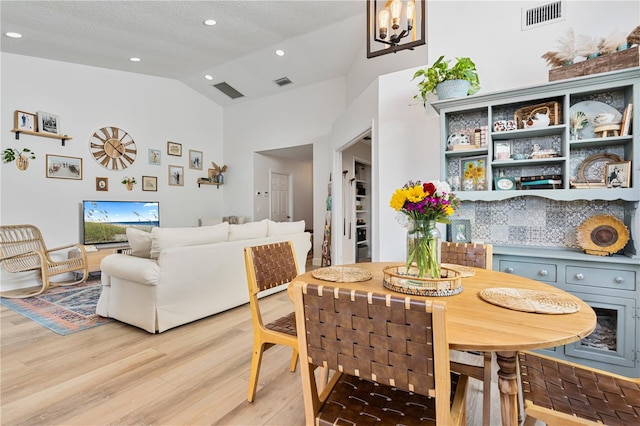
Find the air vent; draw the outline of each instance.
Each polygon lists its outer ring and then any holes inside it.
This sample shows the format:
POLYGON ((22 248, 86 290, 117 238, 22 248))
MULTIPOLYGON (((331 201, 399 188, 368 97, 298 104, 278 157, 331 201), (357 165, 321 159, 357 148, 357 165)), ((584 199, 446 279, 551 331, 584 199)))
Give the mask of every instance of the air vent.
POLYGON ((243 97, 244 95, 231 86, 227 83, 225 82, 221 82, 223 83, 214 84, 213 86, 232 99, 243 97))
POLYGON ((565 20, 565 8, 563 0, 554 2, 527 9, 522 9, 522 29, 523 31, 552 23, 565 20))
POLYGON ((289 78, 285 77, 281 78, 273 81, 278 85, 281 86, 284 86, 292 83, 292 82, 289 78))

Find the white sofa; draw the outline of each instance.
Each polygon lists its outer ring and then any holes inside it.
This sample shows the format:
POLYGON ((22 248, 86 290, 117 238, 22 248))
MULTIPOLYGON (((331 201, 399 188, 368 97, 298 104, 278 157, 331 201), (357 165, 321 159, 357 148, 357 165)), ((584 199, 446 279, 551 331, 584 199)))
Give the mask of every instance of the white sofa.
POLYGON ((279 223, 268 220, 263 221, 232 225, 225 222, 217 225, 188 228, 153 228, 151 233, 130 229, 126 230, 133 255, 115 254, 106 257, 101 261, 102 281, 102 292, 97 305, 97 314, 136 326, 151 333, 160 332, 248 303, 249 299, 244 258, 244 247, 292 240, 300 273, 304 272, 307 255, 311 247, 310 233, 304 231, 304 221, 279 223))

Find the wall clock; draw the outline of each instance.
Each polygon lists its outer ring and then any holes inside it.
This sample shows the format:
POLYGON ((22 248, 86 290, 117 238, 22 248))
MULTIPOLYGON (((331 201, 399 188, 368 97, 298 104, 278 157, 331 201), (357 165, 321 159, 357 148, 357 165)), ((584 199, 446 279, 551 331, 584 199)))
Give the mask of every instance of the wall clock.
POLYGON ((104 167, 111 170, 124 170, 135 161, 137 150, 135 143, 131 136, 125 131, 119 128, 112 126, 98 129, 90 138, 90 149, 95 160, 104 167))

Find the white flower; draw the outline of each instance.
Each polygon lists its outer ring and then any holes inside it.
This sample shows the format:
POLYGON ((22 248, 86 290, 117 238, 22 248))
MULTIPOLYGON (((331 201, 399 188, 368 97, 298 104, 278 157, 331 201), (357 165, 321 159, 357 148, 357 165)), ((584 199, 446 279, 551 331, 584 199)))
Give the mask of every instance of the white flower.
POLYGON ((407 228, 409 224, 409 217, 404 213, 402 211, 398 211, 396 215, 396 220, 402 227, 407 228))
POLYGON ((451 189, 449 184, 446 182, 436 180, 429 183, 432 183, 435 187, 435 194, 438 196, 444 196, 447 194, 451 193, 451 189))

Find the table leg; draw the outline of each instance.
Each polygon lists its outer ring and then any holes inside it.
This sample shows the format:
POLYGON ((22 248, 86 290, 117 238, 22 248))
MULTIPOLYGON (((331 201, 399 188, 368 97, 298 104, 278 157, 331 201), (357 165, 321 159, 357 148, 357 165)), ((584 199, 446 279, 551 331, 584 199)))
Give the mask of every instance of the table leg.
POLYGON ((517 352, 513 351, 506 351, 504 352, 497 352, 498 376, 498 385, 500 393, 500 399, 502 426, 518 426, 518 385, 516 369, 517 352))

